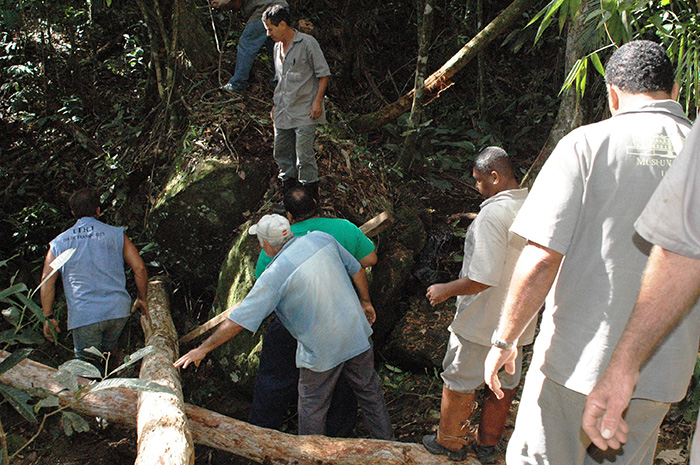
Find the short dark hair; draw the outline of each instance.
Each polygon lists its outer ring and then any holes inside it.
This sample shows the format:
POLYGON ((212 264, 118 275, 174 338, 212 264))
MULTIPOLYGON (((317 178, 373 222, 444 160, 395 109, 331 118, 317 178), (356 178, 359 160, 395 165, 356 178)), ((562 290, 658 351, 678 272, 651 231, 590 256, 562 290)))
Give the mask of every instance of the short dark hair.
POLYGON ((275 26, 279 26, 280 22, 284 21, 288 26, 291 26, 291 16, 290 12, 288 8, 280 4, 274 4, 269 7, 263 12, 262 17, 262 21, 265 22, 268 20, 275 26))
POLYGON ((491 146, 482 150, 477 157, 474 164, 474 168, 481 173, 488 173, 492 171, 496 171, 501 175, 508 178, 515 178, 515 175, 511 158, 505 150, 499 147, 491 146))
POLYGON ((78 218, 95 216, 100 205, 100 197, 92 188, 84 188, 74 193, 69 199, 69 205, 75 217, 78 218))
POLYGON ((615 51, 608 61, 605 68, 605 82, 618 87, 625 92, 636 94, 662 91, 671 94, 674 83, 674 68, 664 48, 658 44, 647 40, 637 40, 625 44, 615 51))
POLYGON ((317 215, 318 213, 318 207, 317 203, 311 194, 304 187, 294 187, 285 193, 283 201, 285 208, 291 215, 294 222, 299 222, 317 215))

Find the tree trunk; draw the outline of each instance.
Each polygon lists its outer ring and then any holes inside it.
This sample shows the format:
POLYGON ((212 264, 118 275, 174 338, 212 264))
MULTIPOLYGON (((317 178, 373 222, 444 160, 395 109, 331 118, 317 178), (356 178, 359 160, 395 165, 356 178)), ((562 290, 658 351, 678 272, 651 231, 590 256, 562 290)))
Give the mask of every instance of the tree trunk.
POLYGON ((418 152, 417 147, 420 141, 420 127, 423 117, 423 108, 425 99, 424 92, 425 77, 427 70, 427 65, 429 54, 431 35, 432 37, 433 15, 434 9, 433 4, 433 0, 417 0, 418 10, 417 16, 419 20, 418 35, 419 48, 416 69, 416 75, 414 85, 415 91, 409 121, 409 133, 405 139, 397 165, 400 170, 405 171, 410 168, 418 152))
POLYGON ((148 297, 149 317, 142 316, 141 321, 146 341, 145 345, 154 347, 155 351, 143 359, 139 378, 170 387, 178 394, 144 392, 138 393, 138 410, 137 433, 138 440, 136 465, 166 464, 171 465, 194 465, 194 447, 185 412, 185 406, 179 374, 173 363, 179 356, 177 336, 170 314, 166 284, 160 277, 148 281, 148 297))
MULTIPOLYGON (((276 431, 258 427, 186 403, 186 410, 194 442, 229 452, 258 462, 273 465, 297 464, 302 465, 335 464, 340 465, 450 465, 454 463, 445 457, 430 454, 422 446, 415 444, 365 439, 334 439, 322 436, 293 436, 276 431)), ((30 360, 25 360, 0 376, 0 383, 20 389, 31 390, 33 394, 41 396, 56 395, 62 405, 68 405, 78 413, 90 416, 99 416, 111 422, 136 428, 136 412, 137 394, 129 389, 115 388, 89 393, 76 402, 72 394, 53 379, 56 370, 30 360)), ((480 465, 477 460, 471 457, 462 463, 466 465, 480 465)), ((10 354, 2 352, 0 359, 6 358, 10 354)), ((87 384, 87 380, 81 380, 81 384, 87 384)))
MULTIPOLYGON (((497 37, 508 29, 520 16, 525 9, 535 4, 535 0, 515 0, 488 25, 482 30, 445 64, 425 81, 425 92, 426 104, 438 97, 440 93, 452 85, 450 79, 497 37)), ((395 102, 373 113, 356 118, 349 123, 356 132, 367 132, 378 128, 409 110, 415 89, 395 102)))
MULTIPOLYGON (((537 157, 526 173, 521 183, 521 187, 531 187, 542 166, 561 139, 572 130, 581 125, 583 120, 583 108, 574 86, 570 86, 563 95, 554 124, 545 143, 537 157)), ((588 0, 581 0, 579 13, 568 26, 565 59, 565 67, 563 78, 567 76, 577 60, 587 52, 582 36, 584 21, 590 9, 588 0)))
POLYGON ((146 22, 151 46, 151 67, 155 75, 157 89, 160 102, 168 106, 173 100, 173 92, 177 83, 178 75, 190 67, 196 71, 202 71, 216 63, 218 56, 211 37, 202 24, 198 16, 194 0, 136 0, 146 22))

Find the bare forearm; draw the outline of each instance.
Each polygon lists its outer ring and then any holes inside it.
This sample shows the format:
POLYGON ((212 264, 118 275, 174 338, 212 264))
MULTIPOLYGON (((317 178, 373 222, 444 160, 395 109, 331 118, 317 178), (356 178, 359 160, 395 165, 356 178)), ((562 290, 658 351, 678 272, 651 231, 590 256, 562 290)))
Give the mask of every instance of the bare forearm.
POLYGON ((40 293, 41 299, 42 308, 44 316, 48 317, 52 315, 53 311, 52 309, 55 297, 55 283, 49 283, 47 282, 41 289, 40 293))
POLYGON ((218 326, 214 333, 205 340, 198 348, 208 353, 215 349, 226 342, 239 334, 243 329, 243 327, 227 318, 218 326))
POLYGON ((370 298, 369 294, 367 277, 364 268, 360 268, 358 272, 350 276, 355 286, 359 298, 361 302, 370 302, 370 298))
POLYGON ((490 286, 474 281, 467 277, 445 283, 448 292, 451 296, 470 295, 477 294, 490 287, 490 286))
POLYGON ((320 78, 319 79, 319 84, 317 92, 314 101, 319 104, 322 102, 326 92, 328 85, 329 80, 329 76, 325 76, 320 78))
POLYGON ((639 294, 635 307, 614 353, 610 364, 612 368, 623 367, 629 370, 639 371, 641 366, 664 336, 678 321, 697 297, 700 286, 700 261, 674 253, 654 245, 644 273, 639 294))
POLYGON ((501 316, 498 331, 499 339, 505 342, 513 342, 518 339, 529 323, 542 306, 547 295, 557 275, 563 256, 557 252, 530 242, 524 249, 516 265, 501 316))

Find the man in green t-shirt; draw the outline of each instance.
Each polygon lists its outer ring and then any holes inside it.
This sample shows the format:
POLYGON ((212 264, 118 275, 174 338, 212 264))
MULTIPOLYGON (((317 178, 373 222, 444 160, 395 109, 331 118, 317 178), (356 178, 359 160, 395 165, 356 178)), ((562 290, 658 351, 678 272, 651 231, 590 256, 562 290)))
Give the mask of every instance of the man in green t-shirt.
MULTIPOLYGON (((263 427, 277 429, 281 427, 286 413, 298 397, 297 388, 299 372, 296 367, 295 358, 297 342, 274 315, 270 321, 264 337, 254 394, 248 421, 252 424, 263 427)), ((319 217, 317 204, 313 197, 303 188, 295 187, 284 194, 284 205, 291 224, 291 229, 295 236, 302 236, 311 231, 322 231, 331 235, 366 268, 375 264, 377 260, 374 243, 362 233, 360 229, 349 221, 342 219, 319 217)), ((341 378, 336 387, 328 413, 326 428, 328 436, 346 437, 351 434, 355 426, 357 406, 356 399, 349 385, 341 378)), ((256 266, 255 277, 259 277, 274 259, 261 252, 256 266)))

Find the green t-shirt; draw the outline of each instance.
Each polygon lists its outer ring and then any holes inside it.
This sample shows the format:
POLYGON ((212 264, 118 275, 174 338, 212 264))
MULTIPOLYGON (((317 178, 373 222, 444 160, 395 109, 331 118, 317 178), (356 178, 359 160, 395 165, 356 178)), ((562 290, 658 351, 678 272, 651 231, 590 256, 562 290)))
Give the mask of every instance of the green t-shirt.
MULTIPOLYGON (((291 230, 295 236, 302 236, 312 231, 321 231, 329 234, 335 238, 349 253, 359 261, 371 253, 375 248, 374 243, 366 236, 362 232, 359 228, 349 221, 344 219, 330 218, 311 218, 291 225, 291 230)), ((272 260, 264 251, 261 251, 255 270, 255 275, 256 279, 260 276, 272 260)))

